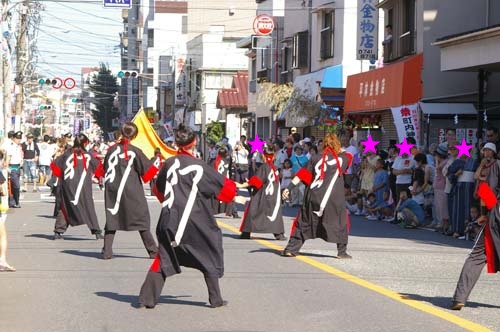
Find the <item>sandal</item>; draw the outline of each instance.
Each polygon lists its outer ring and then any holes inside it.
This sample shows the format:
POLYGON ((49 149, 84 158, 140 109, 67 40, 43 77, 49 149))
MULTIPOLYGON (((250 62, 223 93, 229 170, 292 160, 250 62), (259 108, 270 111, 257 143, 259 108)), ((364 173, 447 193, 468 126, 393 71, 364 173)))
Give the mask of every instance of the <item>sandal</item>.
POLYGON ((9 265, 0 265, 0 272, 15 272, 16 270, 15 268, 9 265))

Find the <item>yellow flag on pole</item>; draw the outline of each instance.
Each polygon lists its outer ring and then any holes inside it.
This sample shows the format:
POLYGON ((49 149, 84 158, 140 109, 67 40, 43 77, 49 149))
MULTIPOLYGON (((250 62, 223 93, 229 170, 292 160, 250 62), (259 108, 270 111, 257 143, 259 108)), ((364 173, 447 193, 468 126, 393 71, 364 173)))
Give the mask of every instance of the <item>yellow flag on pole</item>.
POLYGON ((135 116, 132 121, 138 128, 138 135, 131 143, 142 150, 145 155, 149 158, 152 158, 154 155, 154 150, 159 147, 162 157, 162 158, 166 159, 172 156, 176 155, 177 151, 168 147, 158 136, 152 126, 143 110, 140 110, 135 116))

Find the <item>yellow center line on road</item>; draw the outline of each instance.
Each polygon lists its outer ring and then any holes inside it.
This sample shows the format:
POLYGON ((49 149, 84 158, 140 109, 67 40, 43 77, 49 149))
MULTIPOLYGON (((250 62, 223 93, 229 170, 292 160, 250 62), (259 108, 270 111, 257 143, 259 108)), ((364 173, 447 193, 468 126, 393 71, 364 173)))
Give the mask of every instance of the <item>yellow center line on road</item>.
MULTIPOLYGON (((323 271, 345 280, 351 282, 360 286, 378 293, 416 309, 450 322, 467 330, 477 332, 493 332, 489 329, 488 328, 465 319, 433 306, 414 299, 406 295, 401 294, 378 285, 337 269, 308 257, 298 255, 294 258, 323 271)), ((270 242, 270 241, 258 239, 253 239, 253 240, 269 248, 279 251, 283 250, 284 248, 270 242)), ((238 228, 232 226, 224 223, 218 220, 218 225, 223 228, 234 233, 240 233, 238 228)))

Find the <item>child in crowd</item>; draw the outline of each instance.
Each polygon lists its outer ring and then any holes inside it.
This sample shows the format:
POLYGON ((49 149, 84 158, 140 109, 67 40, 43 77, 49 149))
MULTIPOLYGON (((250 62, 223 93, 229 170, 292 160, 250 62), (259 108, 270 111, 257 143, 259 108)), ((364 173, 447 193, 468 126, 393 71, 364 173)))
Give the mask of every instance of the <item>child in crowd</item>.
POLYGON ((416 228, 418 225, 423 223, 424 219, 424 212, 421 206, 417 202, 410 198, 409 199, 406 191, 402 191, 400 194, 400 199, 396 208, 397 213, 397 217, 398 223, 401 223, 402 227, 410 229, 416 228))
POLYGON ((479 218, 479 209, 478 207, 473 205, 470 209, 470 219, 465 221, 465 227, 464 236, 458 238, 461 239, 470 240, 474 241, 476 237, 480 231, 481 226, 479 225, 477 221, 479 218))
POLYGON ((394 215, 394 203, 390 190, 388 190, 384 192, 383 197, 383 203, 380 205, 381 209, 382 220, 388 222, 392 222, 395 220, 394 215))
POLYGON ((367 214, 366 218, 369 220, 378 220, 379 218, 379 211, 381 210, 381 206, 378 203, 376 199, 376 195, 374 193, 370 193, 367 198, 367 200, 365 208, 367 212, 367 214))
POLYGON ((359 210, 357 196, 356 194, 352 192, 351 186, 348 184, 344 184, 346 203, 346 207, 349 212, 350 216, 354 214, 359 210))

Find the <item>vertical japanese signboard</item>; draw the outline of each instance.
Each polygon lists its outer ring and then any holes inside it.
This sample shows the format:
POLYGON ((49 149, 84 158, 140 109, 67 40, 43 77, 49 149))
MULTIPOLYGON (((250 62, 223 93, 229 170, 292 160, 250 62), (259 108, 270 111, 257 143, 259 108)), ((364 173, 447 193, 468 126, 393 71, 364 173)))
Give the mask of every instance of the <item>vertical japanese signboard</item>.
POLYGON ((357 13, 357 50, 356 54, 358 60, 376 60, 378 57, 378 9, 376 6, 379 1, 377 0, 358 0, 357 13))
POLYGON ((399 141, 403 141, 404 138, 413 137, 416 141, 418 143, 420 139, 420 116, 417 103, 412 105, 406 105, 398 107, 391 108, 395 126, 397 130, 399 141))
POLYGON ((185 62, 184 58, 177 58, 176 62, 175 75, 175 105, 182 106, 186 104, 187 77, 187 73, 184 70, 185 62))

